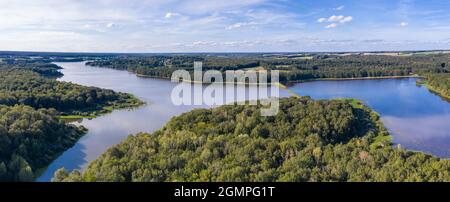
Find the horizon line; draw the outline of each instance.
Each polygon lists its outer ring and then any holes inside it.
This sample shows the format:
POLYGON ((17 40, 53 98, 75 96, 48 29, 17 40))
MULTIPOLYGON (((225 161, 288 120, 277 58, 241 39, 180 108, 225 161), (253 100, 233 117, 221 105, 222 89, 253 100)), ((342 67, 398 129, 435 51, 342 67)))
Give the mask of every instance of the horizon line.
POLYGON ((29 53, 36 54, 40 53, 49 54, 106 54, 117 55, 124 54, 124 55, 128 54, 132 55, 155 54, 300 54, 298 53, 305 54, 323 54, 332 53, 330 54, 337 53, 385 53, 408 52, 441 52, 450 51, 450 49, 419 49, 415 50, 390 50, 382 51, 384 50, 370 51, 366 50, 356 51, 238 51, 234 52, 230 51, 214 52, 204 52, 200 51, 188 52, 98 52, 92 51, 94 52, 84 51, 39 51, 5 50, 0 50, 0 54, 11 53, 25 53, 23 54, 29 53))

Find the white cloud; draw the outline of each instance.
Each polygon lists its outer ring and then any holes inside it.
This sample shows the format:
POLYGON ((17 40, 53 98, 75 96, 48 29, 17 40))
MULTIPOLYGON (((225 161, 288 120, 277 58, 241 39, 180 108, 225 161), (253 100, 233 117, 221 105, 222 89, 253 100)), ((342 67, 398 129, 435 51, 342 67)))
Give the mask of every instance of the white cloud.
POLYGON ((341 20, 339 22, 341 23, 345 23, 350 22, 354 19, 353 18, 352 16, 349 16, 345 17, 341 20))
POLYGON ((179 0, 144 0, 131 3, 120 0, 79 1, 75 0, 0 0, 0 49, 7 50, 64 51, 105 51, 109 52, 138 51, 147 52, 169 50, 164 47, 174 47, 171 51, 189 51, 195 48, 209 50, 219 49, 219 44, 223 46, 221 51, 238 50, 242 47, 253 47, 257 45, 255 38, 267 39, 277 38, 292 33, 297 33, 304 25, 297 12, 287 11, 281 7, 270 8, 266 6, 270 0, 179 0), (225 33, 223 29, 245 29, 246 34, 230 31, 225 33), (169 44, 185 44, 182 46, 173 46, 169 44), (276 36, 272 35, 275 30, 280 34, 276 36))
POLYGON ((345 16, 341 15, 337 16, 338 15, 334 15, 328 18, 328 22, 335 22, 344 23, 352 21, 353 17, 351 16, 345 16))
POLYGON ((169 19, 173 17, 180 16, 182 15, 178 13, 168 12, 167 14, 166 12, 165 18, 169 19))
MULTIPOLYGON (((210 41, 196 41, 192 43, 192 46, 216 46, 217 44, 216 42, 210 41)), ((189 44, 188 46, 190 46, 189 44)))
POLYGON ((352 21, 354 17, 350 16, 337 15, 333 15, 328 18, 320 18, 316 21, 320 23, 327 22, 331 23, 332 24, 328 24, 325 28, 335 28, 340 24, 344 24, 352 21))
POLYGON ((326 22, 327 20, 327 18, 319 18, 317 21, 320 23, 326 22))
POLYGON ((230 29, 229 30, 233 29, 237 29, 250 26, 255 26, 259 24, 255 22, 239 22, 237 23, 236 23, 226 27, 226 29, 230 29))
POLYGON ((339 10, 337 11, 342 10, 346 7, 342 5, 340 6, 335 8, 334 10, 339 10))
POLYGON ((205 14, 224 11, 225 10, 231 10, 248 7, 253 5, 257 5, 265 2, 269 0, 190 0, 188 1, 181 1, 181 2, 177 4, 183 11, 192 14, 205 14))
POLYGON ((343 23, 351 22, 353 19, 353 17, 351 16, 335 15, 333 15, 328 18, 320 18, 317 20, 319 23, 328 22, 336 22, 344 24, 343 23))
MULTIPOLYGON (((237 47, 251 47, 263 44, 265 42, 263 42, 259 40, 245 40, 243 41, 231 41, 223 42, 220 44, 224 46, 237 47)), ((272 44, 276 42, 268 42, 272 44)))
POLYGON ((107 24, 106 25, 107 28, 111 28, 115 26, 115 24, 111 22, 107 24))
POLYGON ((355 18, 341 11, 351 10, 347 4, 345 8, 338 5, 328 6, 327 12, 334 12, 313 19, 324 29, 338 28, 330 32, 318 32, 316 26, 305 26, 304 22, 316 15, 323 6, 309 8, 309 4, 303 11, 304 6, 293 3, 287 6, 275 5, 274 1, 285 2, 296 0, 147 0, 129 2, 121 0, 98 0, 94 1, 78 0, 0 0, 0 50, 66 51, 149 52, 218 51, 293 51, 304 50, 311 51, 347 49, 369 49, 373 47, 381 49, 397 48, 402 49, 418 47, 422 49, 427 47, 449 49, 449 43, 416 43, 410 46, 405 41, 395 45, 392 41, 401 40, 405 37, 410 40, 436 40, 440 37, 448 38, 450 30, 445 12, 428 14, 429 26, 425 24, 423 30, 412 26, 412 16, 394 16, 396 10, 383 13, 378 9, 359 10, 362 19, 369 17, 366 26, 355 24, 355 30, 339 30, 340 27, 352 23, 355 18), (379 37, 389 42, 390 46, 384 46, 381 42, 353 43, 327 41, 319 45, 302 46, 308 42, 300 41, 297 45, 291 46, 300 37, 312 37, 340 40, 344 38, 379 37), (416 29, 413 33, 401 27, 416 29), (382 26, 388 22, 395 26, 382 26))
POLYGON ((240 28, 246 25, 244 24, 246 23, 236 23, 232 25, 231 25, 225 28, 228 29, 235 29, 240 28))
POLYGON ((61 26, 61 24, 67 24, 85 21, 99 21, 112 20, 116 21, 127 20, 134 20, 139 18, 136 12, 128 12, 130 8, 125 4, 119 1, 109 0, 110 3, 105 3, 108 1, 98 2, 83 3, 83 1, 61 0, 35 0, 31 2, 24 0, 16 0, 12 1, 6 0, 1 0, 0 3, 1 15, 0 26, 10 25, 15 27, 19 26, 23 26, 31 24, 61 26))
POLYGON ((336 28, 337 26, 337 24, 335 23, 333 23, 328 25, 324 28, 328 28, 328 29, 332 28, 336 28))

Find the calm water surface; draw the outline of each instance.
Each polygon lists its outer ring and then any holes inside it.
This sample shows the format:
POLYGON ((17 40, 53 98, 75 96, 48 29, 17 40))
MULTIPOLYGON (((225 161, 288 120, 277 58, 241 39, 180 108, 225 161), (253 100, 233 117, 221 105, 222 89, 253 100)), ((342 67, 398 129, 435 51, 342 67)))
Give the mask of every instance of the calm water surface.
MULTIPOLYGON (((64 77, 58 80, 72 82, 83 85, 100 87, 133 94, 148 104, 146 106, 131 110, 120 110, 91 120, 85 119, 80 123, 89 129, 88 133, 84 136, 70 149, 65 152, 52 163, 37 181, 49 181, 57 169, 63 167, 69 170, 85 168, 89 162, 97 158, 108 148, 123 141, 128 135, 140 132, 152 132, 160 128, 172 117, 196 108, 204 108, 209 106, 176 106, 172 104, 170 96, 173 88, 176 84, 166 80, 147 78, 140 78, 131 73, 116 70, 86 66, 82 63, 56 63, 63 67, 64 77)), ((315 99, 323 99, 349 97, 363 100, 365 104, 369 106, 380 114, 383 122, 394 137, 394 142, 405 148, 422 151, 442 157, 450 157, 450 103, 431 93, 425 87, 417 87, 415 83, 416 79, 358 80, 354 81, 321 81, 295 84, 290 89, 299 94, 310 96, 315 99)), ((280 91, 280 97, 288 96, 288 92, 280 91)), ((251 87, 246 88, 247 92, 257 89, 251 87)))
POLYGON ((290 89, 301 95, 308 95, 315 99, 346 98, 355 98, 361 100, 367 105, 379 113, 384 124, 392 134, 394 143, 399 144, 404 148, 422 151, 441 157, 450 158, 450 103, 438 96, 428 91, 427 87, 422 87, 416 86, 416 78, 408 78, 404 79, 359 80, 343 81, 320 81, 303 83, 297 84, 290 89))
MULTIPOLYGON (((136 75, 125 71, 120 71, 111 69, 85 66, 83 62, 55 63, 64 68, 61 72, 65 75, 58 80, 71 82, 87 86, 92 86, 114 90, 120 92, 131 93, 147 103, 145 106, 130 110, 118 110, 91 120, 83 119, 80 124, 88 129, 88 133, 84 136, 71 148, 65 152, 53 162, 49 166, 45 172, 36 181, 50 181, 54 172, 58 169, 63 167, 68 170, 79 169, 84 169, 90 161, 94 160, 110 147, 123 141, 128 135, 140 132, 152 132, 161 128, 172 117, 189 111, 196 108, 206 108, 211 107, 206 105, 198 106, 188 106, 184 105, 178 106, 172 104, 171 97, 172 90, 177 84, 167 80, 137 77, 136 75)), ((256 92, 258 88, 254 86, 247 88, 238 85, 235 89, 235 97, 239 102, 247 98, 238 99, 237 92, 244 89, 248 96, 250 91, 256 92)), ((287 92, 281 91, 280 96, 288 96, 287 92)), ((228 104, 230 98, 224 96, 228 104)), ((270 88, 266 92, 270 95, 270 88)))

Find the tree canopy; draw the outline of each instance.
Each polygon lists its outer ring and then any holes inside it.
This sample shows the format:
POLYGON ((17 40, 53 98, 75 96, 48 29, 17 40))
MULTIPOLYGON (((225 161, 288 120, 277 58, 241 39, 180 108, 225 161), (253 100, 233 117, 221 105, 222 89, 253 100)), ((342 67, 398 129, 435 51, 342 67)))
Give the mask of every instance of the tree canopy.
POLYGON ((30 181, 34 179, 36 170, 44 167, 60 154, 75 143, 85 132, 85 128, 65 124, 57 118, 57 112, 53 109, 42 109, 36 110, 28 106, 19 105, 11 106, 0 105, 0 181, 30 181))
POLYGON ((426 83, 427 85, 430 89, 431 90, 445 97, 450 99, 450 74, 448 73, 446 74, 431 74, 426 77, 426 83))
POLYGON ((304 97, 282 99, 278 115, 271 117, 260 116, 260 106, 224 106, 212 109, 203 109, 195 110, 173 118, 161 129, 152 134, 142 133, 129 137, 122 143, 109 149, 100 157, 91 163, 84 172, 74 171, 69 173, 62 168, 55 173, 53 181, 185 181, 262 181, 266 182, 281 181, 449 181, 450 161, 440 159, 418 152, 413 152, 391 146, 388 134, 379 120, 378 115, 367 108, 346 100, 315 101, 304 97))
POLYGON ((143 103, 129 94, 115 92, 111 90, 83 86, 71 83, 56 81, 55 76, 61 75, 59 66, 46 62, 41 59, 26 59, 13 57, 0 60, 0 181, 32 181, 41 169, 45 167, 53 160, 64 151, 69 148, 86 132, 85 128, 65 123, 59 119, 61 115, 88 115, 108 112, 115 108, 135 107, 143 103))
POLYGON ((41 108, 53 108, 66 114, 80 114, 85 115, 94 112, 103 110, 106 106, 121 107, 127 107, 139 105, 141 102, 129 94, 115 92, 111 90, 83 86, 67 82, 61 82, 51 78, 45 78, 34 72, 27 70, 12 68, 14 69, 0 69, 0 105, 5 105, 12 106, 17 104, 21 104, 31 106, 36 109, 41 108))
POLYGON ((449 66, 450 54, 413 54, 406 56, 378 55, 350 54, 351 55, 329 54, 228 54, 219 55, 207 54, 185 55, 175 55, 132 56, 134 55, 109 57, 101 58, 87 63, 88 65, 112 68, 134 72, 140 75, 162 78, 170 78, 172 73, 179 69, 193 71, 193 61, 203 61, 203 70, 218 70, 222 72, 229 70, 249 70, 251 69, 280 70, 280 82, 286 82, 301 81, 314 79, 329 78, 356 78, 390 76, 410 76, 414 74, 435 73, 441 73, 450 72, 449 66))

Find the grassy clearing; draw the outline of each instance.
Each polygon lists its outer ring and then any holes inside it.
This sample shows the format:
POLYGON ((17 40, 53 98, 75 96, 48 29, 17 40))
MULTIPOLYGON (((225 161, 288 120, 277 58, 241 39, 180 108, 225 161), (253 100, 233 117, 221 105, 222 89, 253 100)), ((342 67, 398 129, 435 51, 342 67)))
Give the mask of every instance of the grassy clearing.
POLYGON ((347 101, 351 104, 353 108, 367 111, 371 111, 370 112, 371 121, 376 124, 377 132, 378 136, 374 137, 372 142, 370 146, 372 149, 389 145, 393 144, 392 143, 393 138, 389 133, 383 124, 380 119, 380 115, 376 112, 370 109, 366 106, 364 105, 362 101, 357 99, 351 98, 338 98, 338 100, 343 100, 347 101))
POLYGON ((418 81, 415 83, 419 86, 424 86, 431 92, 438 95, 439 96, 449 101, 450 101, 450 96, 448 96, 443 93, 430 85, 425 81, 424 80, 422 81, 418 81))
POLYGON ((363 105, 363 102, 357 99, 351 98, 339 98, 336 100, 341 100, 348 101, 352 106, 353 107, 357 109, 362 109, 366 106, 363 105))
POLYGON ((256 67, 250 68, 245 68, 242 70, 247 71, 254 71, 255 72, 266 71, 266 69, 264 67, 260 66, 256 67))
POLYGON ((62 119, 81 119, 86 118, 90 119, 95 118, 97 117, 94 115, 63 115, 65 116, 60 116, 57 118, 62 119))
POLYGON ((371 145, 371 147, 376 147, 381 146, 387 143, 391 143, 393 139, 391 135, 382 135, 378 136, 374 138, 374 142, 371 145))
POLYGON ((276 86, 281 89, 285 89, 291 96, 298 98, 302 97, 301 96, 288 88, 288 87, 283 84, 278 82, 279 83, 275 83, 275 87, 276 86))

